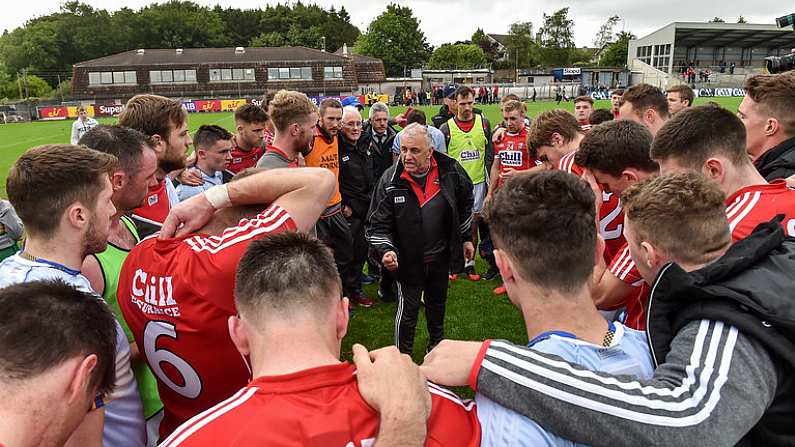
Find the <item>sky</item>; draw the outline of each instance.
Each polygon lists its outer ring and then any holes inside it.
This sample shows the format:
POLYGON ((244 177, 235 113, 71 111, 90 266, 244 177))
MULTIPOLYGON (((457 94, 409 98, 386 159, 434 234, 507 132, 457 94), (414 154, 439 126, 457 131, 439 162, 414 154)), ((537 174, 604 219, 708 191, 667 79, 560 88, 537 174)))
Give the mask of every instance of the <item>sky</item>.
MULTIPOLYGON (((591 0, 547 0, 543 2, 532 0, 402 0, 397 3, 412 8, 429 43, 435 46, 450 42, 469 39, 478 26, 488 33, 506 34, 511 23, 521 21, 532 21, 536 30, 540 26, 543 12, 549 14, 563 7, 569 7, 569 17, 574 20, 574 35, 577 46, 591 46, 600 27, 612 14, 623 18, 615 31, 628 30, 641 37, 673 21, 708 21, 718 15, 728 22, 735 22, 741 14, 750 23, 774 24, 777 17, 795 12, 795 6, 780 0, 722 0, 716 8, 717 1, 667 0, 611 0, 607 2, 591 0)), ((12 8, 6 5, 0 18, 0 29, 11 30, 24 24, 28 19, 57 11, 63 2, 59 0, 26 0, 23 8, 12 8)), ((346 7, 353 23, 364 33, 369 23, 383 11, 388 3, 369 0, 323 0, 314 2, 325 7, 346 7)), ((196 3, 209 6, 219 5, 244 9, 260 8, 267 4, 281 3, 277 0, 192 0, 196 3)), ((155 2, 151 0, 81 0, 97 8, 115 10, 125 6, 135 9, 155 2)), ((313 0, 303 0, 309 4, 313 0)))

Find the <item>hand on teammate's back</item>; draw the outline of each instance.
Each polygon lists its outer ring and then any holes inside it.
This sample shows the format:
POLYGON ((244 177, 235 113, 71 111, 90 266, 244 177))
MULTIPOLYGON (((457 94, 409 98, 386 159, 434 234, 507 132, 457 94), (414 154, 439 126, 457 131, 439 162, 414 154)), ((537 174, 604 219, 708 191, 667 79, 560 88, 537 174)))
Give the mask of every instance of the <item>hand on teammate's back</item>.
POLYGON ((447 386, 467 386, 470 372, 481 348, 482 342, 476 342, 449 340, 442 340, 431 352, 426 355, 423 363, 420 367, 423 374, 432 382, 447 386))
POLYGON ((172 208, 163 224, 158 238, 162 240, 189 234, 199 229, 209 221, 215 210, 204 194, 198 194, 172 208))

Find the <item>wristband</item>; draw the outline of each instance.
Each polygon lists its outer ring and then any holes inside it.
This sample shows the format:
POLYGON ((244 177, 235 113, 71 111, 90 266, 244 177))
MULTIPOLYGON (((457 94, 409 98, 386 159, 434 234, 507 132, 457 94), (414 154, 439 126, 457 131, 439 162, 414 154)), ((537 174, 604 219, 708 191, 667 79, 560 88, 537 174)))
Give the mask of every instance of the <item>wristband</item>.
POLYGON ((228 193, 228 189, 226 184, 222 185, 216 185, 209 189, 204 192, 205 197, 216 210, 223 208, 230 207, 231 205, 231 201, 228 193))

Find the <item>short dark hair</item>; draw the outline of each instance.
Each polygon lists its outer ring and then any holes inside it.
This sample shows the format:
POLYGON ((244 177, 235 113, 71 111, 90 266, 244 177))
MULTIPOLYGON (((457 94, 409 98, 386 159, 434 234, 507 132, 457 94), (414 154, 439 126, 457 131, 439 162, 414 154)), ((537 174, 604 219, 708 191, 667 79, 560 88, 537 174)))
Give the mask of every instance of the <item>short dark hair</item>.
POLYGON ((240 105, 234 112, 234 118, 236 122, 242 122, 250 124, 255 123, 266 123, 269 118, 267 113, 262 107, 252 103, 240 105))
POLYGON ((297 312, 305 312, 316 313, 331 295, 338 297, 341 290, 341 283, 332 252, 324 243, 312 236, 295 232, 284 232, 255 241, 250 244, 240 261, 237 267, 235 293, 237 309, 242 315, 256 318, 260 315, 290 316, 297 312))
POLYGON ((9 200, 23 222, 29 234, 44 237, 50 237, 58 227, 61 217, 68 206, 77 201, 90 208, 94 208, 99 194, 104 186, 103 178, 109 178, 119 165, 115 156, 77 145, 58 144, 38 146, 30 149, 20 156, 9 171, 6 186, 9 200))
POLYGON ((585 181, 568 173, 556 170, 515 175, 496 191, 487 208, 487 219, 496 247, 507 253, 516 263, 520 275, 525 279, 542 287, 570 293, 589 283, 594 267, 596 240, 594 193, 585 181))
POLYGON ((589 123, 594 126, 615 119, 611 111, 606 109, 602 109, 600 108, 593 111, 589 117, 589 123))
POLYGON ((669 88, 666 93, 678 93, 682 100, 688 100, 688 106, 693 106, 693 103, 695 95, 693 90, 688 85, 684 84, 680 84, 669 88))
POLYGON ((332 98, 326 98, 320 102, 319 111, 320 115, 324 117, 326 110, 330 108, 343 110, 342 103, 338 99, 332 98))
POLYGON ((686 172, 650 178, 631 186, 622 193, 621 201, 632 229, 639 239, 652 242, 679 262, 700 263, 711 261, 717 249, 728 246, 731 242, 731 235, 724 205, 725 196, 717 183, 709 180, 699 172, 686 172))
POLYGON ((581 95, 583 96, 579 96, 574 99, 574 104, 578 103, 579 102, 587 102, 593 106, 594 102, 593 98, 587 95, 581 95))
POLYGON ((617 90, 614 90, 610 93, 612 97, 614 95, 620 96, 623 96, 624 92, 624 90, 622 89, 615 89, 617 90))
POLYGON ((175 130, 187 121, 187 112, 182 106, 180 101, 162 96, 149 94, 142 94, 135 96, 129 100, 119 117, 118 124, 135 129, 149 136, 158 135, 164 139, 169 139, 172 125, 175 130))
POLYGON ((650 158, 650 151, 652 140, 652 135, 646 127, 633 121, 621 120, 607 122, 593 127, 585 136, 580 144, 579 150, 575 154, 575 163, 587 169, 595 169, 619 178, 626 168, 635 168, 647 172, 655 172, 659 170, 659 165, 650 158))
POLYGON ((630 103, 634 112, 639 115, 649 109, 653 109, 662 117, 669 117, 669 110, 667 100, 659 88, 646 84, 638 84, 627 89, 622 96, 621 104, 630 103))
POLYGON ((9 382, 32 379, 75 356, 96 354, 97 364, 91 374, 90 385, 98 387, 98 392, 107 396, 113 389, 115 384, 116 332, 115 318, 107 305, 95 295, 80 291, 60 280, 26 282, 9 286, 0 290, 0 342, 0 381, 9 382))
POLYGON ((151 140, 149 137, 134 129, 118 125, 98 125, 83 135, 79 141, 80 144, 95 150, 116 156, 123 171, 130 174, 138 170, 141 159, 143 155, 144 147, 152 149, 151 140))
POLYGON ((413 109, 406 117, 406 124, 417 123, 423 125, 427 125, 427 118, 425 114, 422 110, 417 109, 413 109))
POLYGON ((694 169, 700 170, 704 162, 711 156, 717 154, 725 155, 734 165, 739 166, 751 163, 746 152, 746 131, 744 125, 736 115, 719 106, 711 105, 703 105, 686 109, 674 115, 658 132, 654 139, 651 150, 651 157, 656 160, 675 159, 684 166, 694 169))
POLYGON ((474 90, 467 86, 460 86, 455 90, 454 97, 456 100, 461 97, 473 96, 474 98, 475 94, 474 90))
POLYGON ((232 140, 232 134, 224 128, 216 125, 202 125, 196 131, 193 138, 194 148, 197 149, 209 149, 219 141, 222 140, 232 140))
POLYGON ((758 74, 747 79, 744 86, 747 95, 763 108, 765 112, 779 121, 785 134, 790 135, 795 135, 795 116, 792 112, 792 106, 795 99, 795 69, 784 73, 772 74, 758 74))

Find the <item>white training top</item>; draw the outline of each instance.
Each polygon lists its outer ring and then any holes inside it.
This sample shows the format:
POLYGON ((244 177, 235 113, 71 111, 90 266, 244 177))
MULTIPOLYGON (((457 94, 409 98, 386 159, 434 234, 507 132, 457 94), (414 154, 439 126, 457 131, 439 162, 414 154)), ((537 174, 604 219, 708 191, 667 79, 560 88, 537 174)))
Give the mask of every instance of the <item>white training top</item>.
MULTIPOLYGON (((137 390, 137 384, 130 366, 130 345, 118 321, 116 321, 116 357, 115 361, 116 385, 112 394, 106 398, 103 437, 103 445, 107 447, 125 446, 144 447, 146 439, 146 430, 142 403, 137 390)), ((95 294, 87 278, 78 271, 69 269, 61 265, 44 261, 30 261, 16 254, 0 262, 0 288, 24 282, 59 279, 84 292, 95 294)), ((97 294, 97 299, 102 299, 97 294)))

